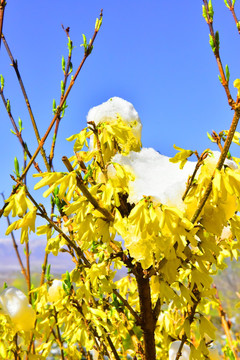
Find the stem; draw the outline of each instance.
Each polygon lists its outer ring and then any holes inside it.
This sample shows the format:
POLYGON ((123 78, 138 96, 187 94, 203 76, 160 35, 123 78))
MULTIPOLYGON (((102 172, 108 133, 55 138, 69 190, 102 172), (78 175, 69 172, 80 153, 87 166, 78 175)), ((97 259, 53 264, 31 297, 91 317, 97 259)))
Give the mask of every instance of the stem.
POLYGON ((130 312, 136 320, 137 324, 140 324, 141 320, 136 312, 135 312, 126 299, 123 298, 119 292, 115 289, 113 289, 113 292, 120 300, 130 312))
MULTIPOLYGON (((78 171, 77 176, 77 185, 82 192, 84 196, 88 199, 95 208, 97 210, 100 212, 105 216, 108 221, 113 221, 114 219, 113 215, 106 209, 100 206, 96 199, 94 198, 85 186, 81 177, 81 175, 78 171)), ((62 160, 69 172, 74 171, 74 170, 71 164, 66 156, 64 156, 63 155, 62 160)))
POLYGON ((234 355, 236 360, 239 360, 236 349, 233 344, 232 336, 231 335, 229 323, 226 318, 227 317, 226 313, 223 308, 221 303, 217 289, 215 285, 212 286, 216 289, 216 294, 215 296, 219 304, 218 311, 221 319, 222 325, 228 341, 230 349, 231 349, 234 355))
MULTIPOLYGON (((28 171, 39 152, 42 147, 44 144, 53 126, 57 120, 58 117, 62 110, 62 108, 78 76, 85 62, 89 55, 90 55, 93 44, 97 35, 98 31, 96 28, 93 36, 88 46, 87 51, 85 51, 84 56, 75 74, 71 80, 69 85, 62 99, 48 128, 45 134, 39 143, 39 145, 31 159, 28 164, 28 165, 23 173, 21 177, 21 180, 25 177, 28 171)), ((100 17, 102 17, 102 13, 101 11, 100 17)))
MULTIPOLYGON (((4 95, 2 89, 0 89, 0 94, 4 105, 7 111, 11 122, 14 128, 14 130, 19 141, 24 151, 26 151, 27 154, 30 159, 32 158, 32 156, 25 142, 24 142, 22 137, 21 132, 19 132, 18 128, 14 119, 12 115, 11 111, 9 111, 7 107, 7 103, 4 95)), ((40 173, 42 172, 39 167, 38 164, 34 160, 33 163, 37 171, 40 173)))
MULTIPOLYGON (((235 131, 237 127, 240 116, 240 105, 236 105, 235 111, 233 119, 228 134, 226 141, 225 141, 223 149, 217 164, 216 169, 220 171, 223 165, 230 147, 235 131)), ((212 181, 214 177, 214 174, 213 174, 209 183, 201 200, 191 220, 192 223, 195 223, 203 208, 211 192, 212 188, 212 181)))
POLYGON ((139 262, 137 264, 136 270, 135 274, 138 287, 139 298, 140 302, 141 324, 141 328, 143 332, 144 344, 144 360, 156 360, 155 335, 154 337, 156 323, 152 309, 152 306, 150 288, 149 279, 144 277, 143 270, 139 262))
MULTIPOLYGON (((54 151, 56 143, 57 135, 60 122, 61 118, 61 114, 59 114, 59 116, 56 121, 55 126, 54 134, 49 157, 49 162, 51 168, 54 155, 54 151)), ((66 67, 64 75, 64 78, 63 85, 65 91, 67 80, 70 74, 69 73, 70 66, 71 60, 71 56, 72 52, 69 51, 69 53, 66 67)), ((65 29, 63 28, 65 31, 68 38, 69 38, 69 28, 65 29)), ((61 94, 60 103, 61 103, 63 96, 63 94, 61 94)))
MULTIPOLYGON (((14 59, 4 35, 2 35, 3 42, 7 51, 8 54, 11 61, 20 85, 27 107, 31 120, 34 130, 37 141, 40 142, 40 136, 35 119, 30 105, 29 99, 26 92, 20 73, 19 73, 17 61, 15 60, 14 59)), ((51 169, 47 160, 47 158, 44 150, 42 146, 41 151, 41 152, 47 171, 51 172, 51 169)))
MULTIPOLYGON (((194 302, 192 307, 191 308, 188 318, 190 325, 191 325, 194 320, 194 317, 196 312, 197 306, 199 303, 201 299, 200 294, 197 289, 193 290, 194 294, 197 300, 194 300, 192 297, 193 302, 194 302)), ((181 353, 184 345, 187 339, 187 336, 185 332, 182 337, 180 345, 177 353, 176 356, 175 360, 177 360, 181 357, 181 353)))
POLYGON ((60 330, 58 325, 57 312, 55 306, 54 309, 54 315, 56 323, 57 333, 57 337, 59 342, 61 354, 61 359, 64 360, 65 360, 63 348, 63 342, 61 336, 60 330))
POLYGON ((0 48, 1 46, 2 30, 3 26, 4 12, 6 4, 5 0, 1 0, 0 5, 0 48))
POLYGON ((240 35, 240 27, 238 27, 238 20, 235 12, 234 7, 232 4, 232 1, 231 0, 227 0, 229 7, 229 9, 232 14, 237 27, 238 32, 240 35))
POLYGON ((214 42, 215 46, 215 49, 214 53, 217 63, 220 74, 222 80, 221 82, 223 86, 227 96, 229 105, 233 108, 235 104, 234 100, 233 100, 228 86, 228 82, 226 79, 220 56, 218 48, 216 45, 216 40, 211 17, 209 15, 208 5, 208 1, 207 0, 203 0, 204 5, 206 10, 207 16, 207 23, 209 27, 210 33, 214 42))
POLYGON ((58 227, 55 223, 55 222, 50 219, 47 214, 45 210, 41 207, 39 205, 34 199, 28 191, 26 187, 26 194, 28 197, 33 203, 36 206, 40 213, 38 214, 42 217, 47 220, 52 227, 67 241, 68 245, 74 249, 79 258, 83 260, 84 264, 88 267, 90 267, 90 263, 89 262, 85 257, 81 249, 75 245, 75 243, 58 227))

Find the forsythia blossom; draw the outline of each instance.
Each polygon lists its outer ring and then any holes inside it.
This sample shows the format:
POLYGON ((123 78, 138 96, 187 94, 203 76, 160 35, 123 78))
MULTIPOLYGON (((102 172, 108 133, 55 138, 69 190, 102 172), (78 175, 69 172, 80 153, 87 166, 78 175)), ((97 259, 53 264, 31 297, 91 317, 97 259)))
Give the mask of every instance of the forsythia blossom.
POLYGON ((2 309, 2 312, 10 317, 15 327, 16 331, 29 331, 34 328, 34 324, 36 319, 36 315, 35 311, 29 303, 27 298, 25 294, 20 290, 14 287, 9 287, 4 290, 0 296, 0 305, 2 309))

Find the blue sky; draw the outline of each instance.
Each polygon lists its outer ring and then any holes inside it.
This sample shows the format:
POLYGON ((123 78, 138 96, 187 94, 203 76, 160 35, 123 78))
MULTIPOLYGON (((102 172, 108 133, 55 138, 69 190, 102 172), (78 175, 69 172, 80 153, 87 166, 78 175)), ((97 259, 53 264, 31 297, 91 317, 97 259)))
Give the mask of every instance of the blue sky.
MULTIPOLYGON (((56 171, 64 169, 61 160, 62 155, 72 156, 72 143, 65 142, 66 137, 79 132, 86 124, 86 116, 90 108, 101 103, 114 96, 119 96, 133 103, 143 123, 142 142, 144 147, 152 147, 166 155, 173 156, 175 152, 172 144, 189 149, 201 151, 212 146, 205 133, 229 128, 233 114, 228 106, 225 94, 218 79, 218 68, 209 44, 208 28, 202 16, 202 1, 192 1, 132 0, 109 0, 73 1, 54 0, 48 1, 31 0, 17 1, 8 1, 5 13, 3 31, 14 56, 18 61, 19 67, 42 137, 52 118, 52 99, 60 99, 60 82, 63 77, 61 66, 61 55, 67 56, 67 38, 60 24, 70 28, 70 35, 75 47, 73 55, 73 72, 77 69, 83 55, 82 40, 82 32, 89 39, 93 33, 96 18, 103 7, 103 24, 96 40, 92 54, 88 59, 68 99, 68 106, 65 117, 60 124, 60 131, 57 141, 54 165, 56 171)), ((220 32, 220 48, 223 65, 228 64, 230 71, 230 88, 235 99, 237 91, 232 84, 236 78, 240 78, 239 61, 240 38, 230 13, 226 8, 223 0, 213 1, 214 13, 214 28, 220 32)), ((4 96, 10 99, 12 111, 16 122, 20 116, 24 125, 23 137, 28 143, 29 150, 33 153, 37 145, 23 98, 15 74, 2 43, 0 51, 0 72, 5 78, 4 96)), ((0 180, 0 192, 4 191, 5 197, 9 196, 12 184, 9 174, 13 172, 13 160, 16 155, 22 165, 22 151, 17 139, 10 131, 11 125, 2 103, 0 103, 1 140, 0 144, 2 173, 0 180)), ((4 234, 6 228, 5 219, 0 220, 0 237, 4 234)), ((51 140, 44 146, 49 154, 51 140)), ((236 12, 240 15, 240 4, 236 3, 236 12)), ((41 158, 38 162, 44 170, 41 158)), ((29 176, 28 183, 33 183, 29 176)))

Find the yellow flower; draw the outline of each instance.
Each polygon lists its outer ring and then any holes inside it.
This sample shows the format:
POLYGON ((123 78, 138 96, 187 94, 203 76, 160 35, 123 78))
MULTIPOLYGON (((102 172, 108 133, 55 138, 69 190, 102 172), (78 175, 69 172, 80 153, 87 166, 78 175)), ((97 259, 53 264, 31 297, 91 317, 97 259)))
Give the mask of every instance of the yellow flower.
POLYGON ((240 79, 236 79, 233 83, 234 87, 238 89, 238 94, 237 94, 239 98, 240 96, 240 79))

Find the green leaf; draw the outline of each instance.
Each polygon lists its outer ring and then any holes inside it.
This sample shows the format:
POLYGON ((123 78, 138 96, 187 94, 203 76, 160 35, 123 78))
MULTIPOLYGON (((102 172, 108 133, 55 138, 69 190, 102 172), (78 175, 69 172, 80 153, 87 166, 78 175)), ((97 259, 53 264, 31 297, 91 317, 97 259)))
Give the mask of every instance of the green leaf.
POLYGON ((222 79, 220 75, 218 75, 218 77, 221 83, 222 83, 222 79))

